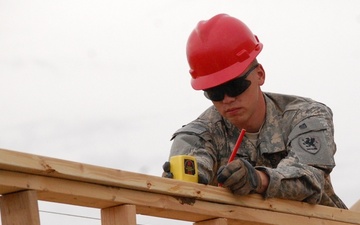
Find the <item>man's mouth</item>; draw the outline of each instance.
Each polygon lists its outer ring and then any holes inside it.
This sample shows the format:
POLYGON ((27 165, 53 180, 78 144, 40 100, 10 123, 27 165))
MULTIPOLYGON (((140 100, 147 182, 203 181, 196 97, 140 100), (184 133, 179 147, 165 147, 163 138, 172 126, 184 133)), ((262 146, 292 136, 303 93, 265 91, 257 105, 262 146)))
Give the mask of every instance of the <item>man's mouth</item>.
POLYGON ((231 108, 224 111, 227 113, 231 113, 229 114, 234 113, 241 109, 242 108, 231 108))

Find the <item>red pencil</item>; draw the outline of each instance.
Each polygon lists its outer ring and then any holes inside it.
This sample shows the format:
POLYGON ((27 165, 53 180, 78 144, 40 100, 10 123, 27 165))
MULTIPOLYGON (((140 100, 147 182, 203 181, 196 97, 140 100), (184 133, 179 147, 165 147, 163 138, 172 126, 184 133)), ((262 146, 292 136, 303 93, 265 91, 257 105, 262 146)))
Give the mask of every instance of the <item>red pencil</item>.
POLYGON ((236 155, 241 143, 246 131, 245 129, 242 129, 236 143, 234 147, 231 155, 228 161, 228 163, 232 162, 234 159, 236 155))
MULTIPOLYGON (((246 132, 245 128, 244 130, 243 128, 240 133, 236 143, 228 160, 228 164, 233 161, 236 155, 241 143, 244 136, 246 132)), ((222 187, 222 184, 219 183, 218 186, 222 187)))

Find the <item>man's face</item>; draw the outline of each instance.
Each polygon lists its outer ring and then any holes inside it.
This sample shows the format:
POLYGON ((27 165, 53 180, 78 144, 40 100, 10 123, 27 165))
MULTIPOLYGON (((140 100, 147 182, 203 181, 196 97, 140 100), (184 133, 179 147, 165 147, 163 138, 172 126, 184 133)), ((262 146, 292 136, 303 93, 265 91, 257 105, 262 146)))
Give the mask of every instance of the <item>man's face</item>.
MULTIPOLYGON (((263 121, 265 113, 265 105, 263 96, 261 90, 260 86, 264 84, 265 77, 265 73, 261 65, 259 65, 253 70, 252 70, 246 79, 251 82, 250 86, 242 93, 234 97, 225 94, 224 99, 220 101, 212 101, 219 113, 233 124, 240 129, 240 128, 244 128, 250 132, 256 132, 260 127, 263 121)), ((249 71, 251 67, 246 70, 249 71)))

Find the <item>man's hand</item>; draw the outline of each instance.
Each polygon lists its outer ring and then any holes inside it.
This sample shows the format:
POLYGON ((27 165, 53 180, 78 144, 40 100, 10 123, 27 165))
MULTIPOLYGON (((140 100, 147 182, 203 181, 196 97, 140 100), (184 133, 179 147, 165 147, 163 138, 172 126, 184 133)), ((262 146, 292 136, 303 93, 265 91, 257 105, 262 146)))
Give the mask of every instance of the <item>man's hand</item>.
POLYGON ((261 185, 261 179, 256 170, 248 161, 239 158, 226 165, 219 168, 217 175, 217 179, 219 183, 223 184, 223 186, 228 188, 235 194, 241 195, 245 195, 254 192, 259 192, 261 185))
MULTIPOLYGON (((169 178, 173 178, 173 174, 170 171, 170 163, 171 162, 167 161, 163 164, 163 170, 162 177, 169 178)), ((201 171, 198 171, 198 183, 204 184, 208 184, 208 179, 206 179, 204 175, 199 172, 201 171)))

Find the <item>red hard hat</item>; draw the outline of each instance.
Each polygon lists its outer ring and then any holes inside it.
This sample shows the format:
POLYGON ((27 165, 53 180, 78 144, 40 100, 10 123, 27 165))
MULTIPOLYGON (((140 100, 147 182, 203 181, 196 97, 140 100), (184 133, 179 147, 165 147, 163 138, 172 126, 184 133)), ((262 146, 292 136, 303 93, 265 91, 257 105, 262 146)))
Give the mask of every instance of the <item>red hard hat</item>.
POLYGON ((238 76, 243 73, 261 51, 263 46, 258 39, 243 22, 226 14, 219 14, 206 21, 200 21, 197 26, 190 35, 187 44, 187 58, 190 68, 190 73, 192 77, 191 82, 192 87, 196 90, 204 90, 224 83, 238 76))

